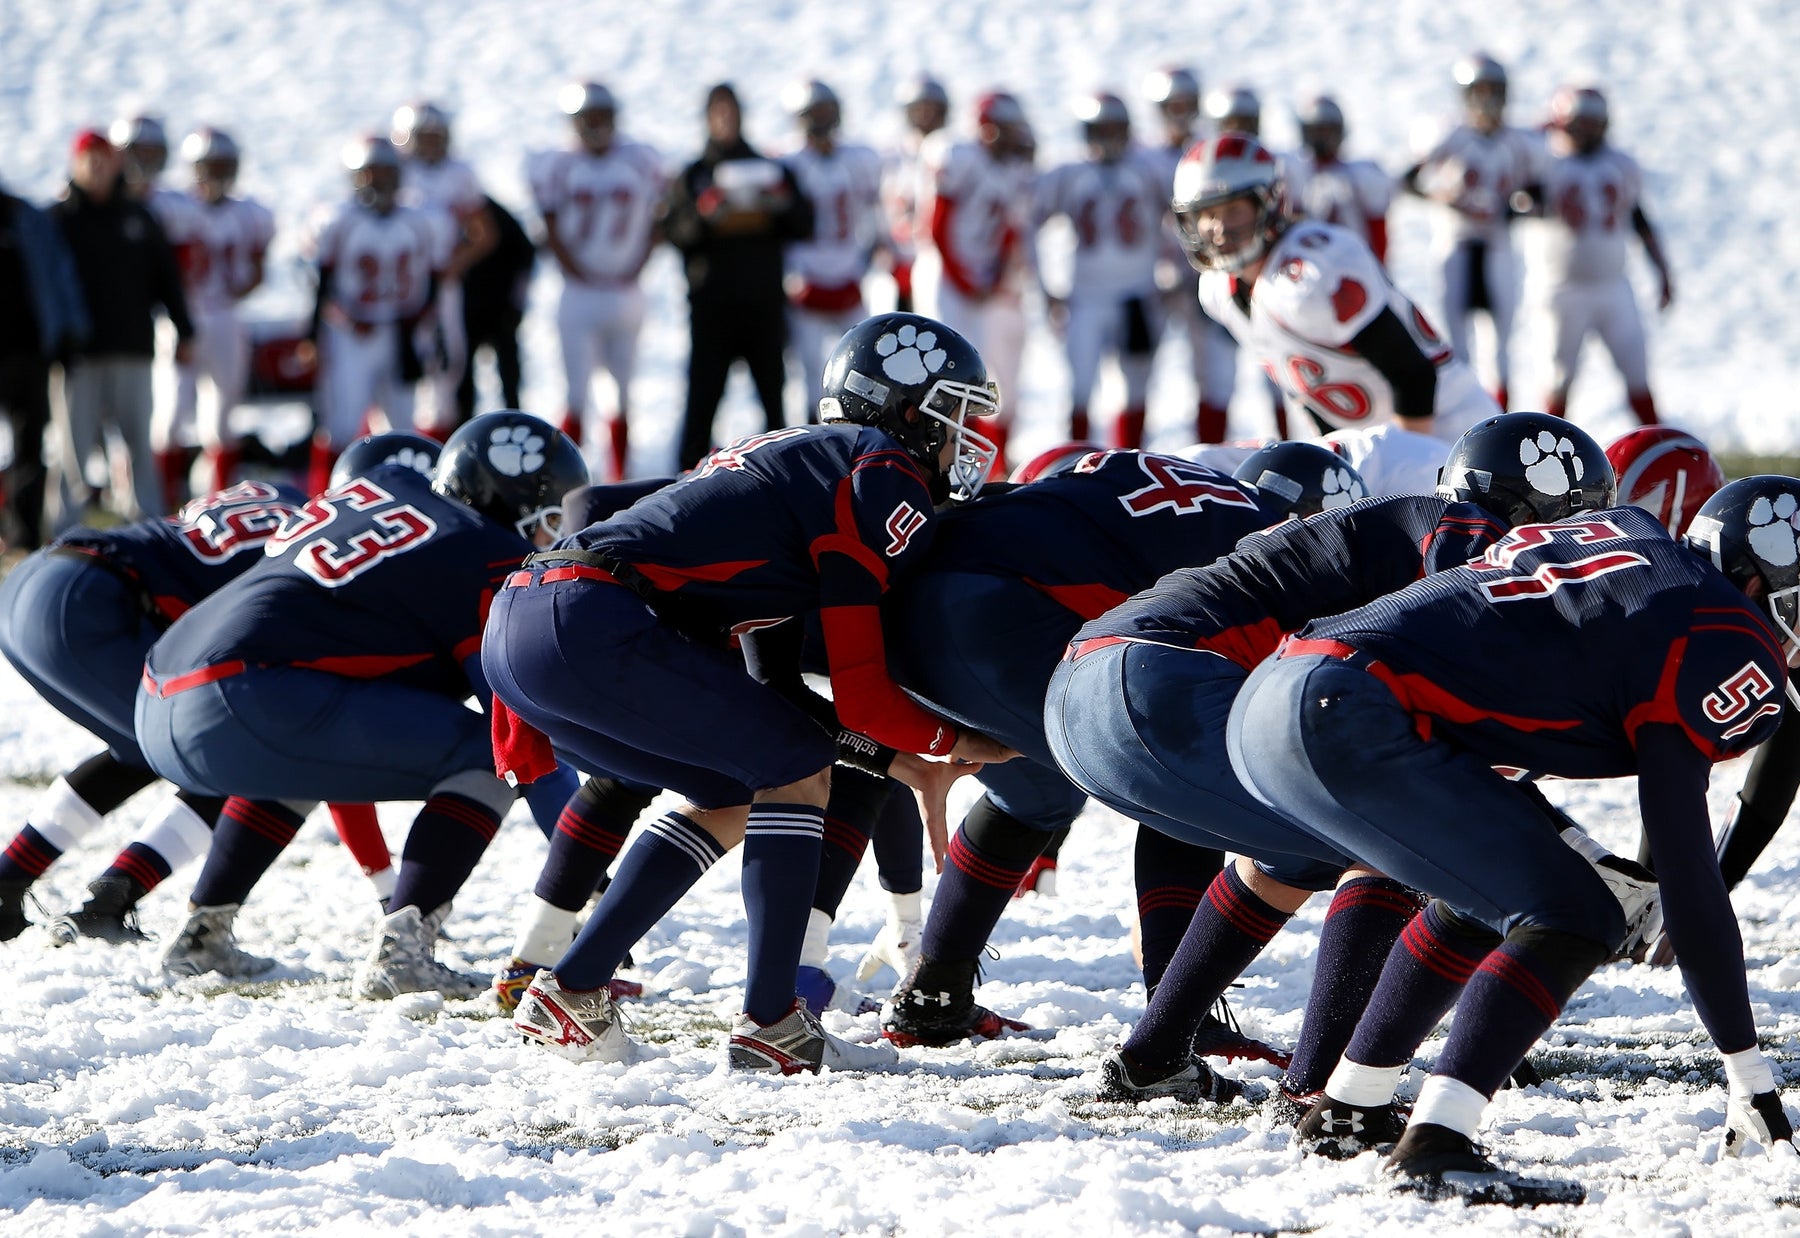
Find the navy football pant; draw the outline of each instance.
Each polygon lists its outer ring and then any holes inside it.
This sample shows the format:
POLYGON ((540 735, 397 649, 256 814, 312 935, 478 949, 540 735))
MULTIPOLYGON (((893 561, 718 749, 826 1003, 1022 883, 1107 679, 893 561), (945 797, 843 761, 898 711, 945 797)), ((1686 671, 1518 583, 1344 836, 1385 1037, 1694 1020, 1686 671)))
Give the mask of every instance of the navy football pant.
POLYGON ((1231 714, 1228 736, 1229 759, 1247 785, 1276 808, 1306 823, 1343 852, 1503 933, 1527 926, 1553 929, 1611 947, 1621 942, 1625 929, 1620 905, 1590 865, 1559 838, 1556 821, 1524 788, 1501 777, 1481 758, 1444 741, 1421 739, 1412 717, 1385 685, 1358 665, 1318 654, 1269 659, 1251 677, 1231 714))
POLYGON ((526 722, 544 732, 558 750, 573 754, 579 765, 642 784, 673 789, 703 809, 749 804, 755 791, 784 786, 818 773, 835 762, 835 742, 817 723, 773 689, 751 678, 737 653, 689 641, 664 623, 630 590, 612 583, 571 580, 504 589, 495 599, 482 643, 482 669, 495 694, 526 722))
POLYGON ((1204 651, 1179 649, 1143 642, 1123 642, 1096 649, 1057 667, 1045 698, 1045 729, 1056 760, 1078 787, 1125 815, 1190 844, 1249 855, 1272 878, 1303 890, 1329 889, 1349 863, 1347 855, 1256 799, 1233 772, 1225 751, 1226 720, 1247 673, 1229 659, 1204 651))
POLYGON ((39 551, 16 566, 0 584, 0 650, 29 684, 59 712, 103 740, 118 761, 145 769, 148 764, 134 735, 133 712, 145 657, 161 632, 143 613, 136 594, 125 582, 91 560, 39 551))
POLYGON ((252 667, 240 674, 165 696, 147 688, 138 693, 136 724, 150 766, 177 785, 205 793, 250 799, 358 803, 427 799, 439 782, 468 771, 493 772, 488 718, 445 695, 379 680, 361 680, 295 667, 252 667))

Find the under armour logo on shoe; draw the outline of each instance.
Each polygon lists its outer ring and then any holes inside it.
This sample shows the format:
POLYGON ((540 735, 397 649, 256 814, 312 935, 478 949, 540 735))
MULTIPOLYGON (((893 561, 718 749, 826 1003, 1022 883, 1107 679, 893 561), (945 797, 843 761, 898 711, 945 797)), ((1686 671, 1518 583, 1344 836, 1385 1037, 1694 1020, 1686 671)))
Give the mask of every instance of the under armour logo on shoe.
POLYGON ((1350 1110, 1347 1118, 1337 1118, 1331 1109, 1327 1108, 1320 1111, 1320 1119, 1326 1134, 1347 1133, 1358 1135, 1362 1134, 1365 1128, 1362 1111, 1355 1109, 1350 1110))

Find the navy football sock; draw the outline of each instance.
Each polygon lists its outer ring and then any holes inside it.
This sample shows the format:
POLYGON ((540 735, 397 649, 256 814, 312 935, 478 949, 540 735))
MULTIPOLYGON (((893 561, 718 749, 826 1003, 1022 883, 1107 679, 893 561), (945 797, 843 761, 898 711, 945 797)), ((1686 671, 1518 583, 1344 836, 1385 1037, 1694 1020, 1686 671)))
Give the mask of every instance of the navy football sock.
POLYGON ((219 818, 207 857, 190 899, 196 907, 242 904, 258 881, 294 837, 304 817, 276 801, 252 801, 234 796, 227 800, 219 818))
POLYGON ((1141 824, 1137 827, 1134 867, 1143 973, 1147 993, 1153 995, 1182 939, 1207 888, 1224 867, 1223 852, 1189 844, 1141 824))
POLYGON ((633 945, 673 908, 725 851, 715 838, 679 812, 670 812, 649 824, 622 856, 612 881, 576 940, 553 969, 561 986, 571 991, 592 991, 609 981, 633 945))
POLYGON ((902 894, 918 893, 922 888, 924 833, 922 819, 911 789, 896 781, 889 780, 887 798, 875 826, 872 837, 879 883, 886 892, 902 894))
POLYGON ((1137 1065, 1153 1068, 1184 1064, 1190 1056, 1194 1034, 1216 1001, 1292 915, 1269 905, 1249 889, 1232 866, 1227 866, 1211 883, 1144 1014, 1122 1047, 1137 1065))
POLYGON ((1610 952, 1605 945, 1553 929, 1527 925, 1511 930, 1499 947, 1487 955, 1468 982, 1434 1074, 1454 1078, 1490 1097, 1506 1080, 1532 1046, 1555 1021, 1569 997, 1610 952))
POLYGON ((824 813, 824 833, 818 875, 811 906, 835 919, 841 903, 869 845, 871 835, 888 797, 888 780, 857 769, 841 766, 834 769, 830 797, 824 813))
POLYGON ((1293 1095, 1305 1095, 1322 1089, 1344 1051, 1372 995, 1388 957, 1403 930, 1422 909, 1423 900, 1406 886, 1385 877, 1361 877, 1339 885, 1327 912, 1318 945, 1313 983, 1302 1027, 1283 1085, 1293 1095))
POLYGON ((608 778, 589 778, 564 806, 550 839, 550 848, 534 890, 537 897, 565 911, 579 911, 604 879, 608 868, 617 856, 638 816, 654 796, 608 778))
POLYGON ((101 876, 102 880, 111 877, 124 879, 128 884, 127 907, 133 906, 172 873, 172 867, 164 856, 153 847, 134 841, 118 854, 101 876))
POLYGON ((1034 829, 1001 810, 986 793, 972 807, 949 844, 947 861, 940 877, 921 939, 922 956, 935 961, 961 961, 978 958, 1021 880, 1052 837, 1050 831, 1034 829))
POLYGON ((29 883, 43 874, 63 853, 61 849, 52 844, 33 826, 25 825, 0 855, 0 881, 23 881, 29 883))
POLYGON ((501 816, 493 807, 467 796, 441 791, 431 796, 416 815, 405 842, 394 889, 387 902, 390 912, 414 905, 426 916, 453 898, 474 869, 499 828, 501 816))
POLYGON ((1435 900, 1405 926, 1384 965, 1379 979, 1343 1056, 1358 1065, 1392 1068, 1409 1063, 1420 1045, 1459 996, 1475 970, 1500 939, 1490 928, 1462 918, 1435 900))
POLYGON ((785 1018, 795 999, 795 978, 818 876, 824 809, 806 804, 756 802, 749 815, 744 841, 742 886, 749 940, 744 1012, 764 1026, 785 1018))

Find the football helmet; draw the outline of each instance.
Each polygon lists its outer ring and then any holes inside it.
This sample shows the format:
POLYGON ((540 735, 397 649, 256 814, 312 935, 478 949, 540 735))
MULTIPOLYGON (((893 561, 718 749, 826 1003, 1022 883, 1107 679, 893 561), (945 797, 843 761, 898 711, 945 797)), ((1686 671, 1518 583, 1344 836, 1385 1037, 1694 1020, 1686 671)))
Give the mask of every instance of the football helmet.
POLYGON ((399 153, 388 138, 377 135, 367 135, 348 144, 343 151, 343 165, 350 174, 354 195, 358 203, 384 214, 394 206, 400 184, 401 164, 399 153))
POLYGON ((429 100, 402 105, 395 111, 392 122, 391 141, 408 156, 433 165, 448 156, 450 138, 450 117, 444 109, 429 100))
POLYGON ((905 113, 908 125, 918 133, 929 134, 943 128, 948 118, 949 98, 946 89, 939 80, 927 73, 919 72, 911 75, 902 81, 895 93, 895 102, 905 113))
POLYGON ((933 498, 967 499, 979 491, 997 455, 996 445, 967 424, 968 418, 992 415, 999 410, 1000 394, 977 350, 956 332, 934 319, 907 313, 889 313, 868 318, 846 332, 826 362, 819 411, 822 422, 849 422, 879 428, 892 436, 933 481, 933 498), (955 445, 948 470, 940 463, 945 444, 955 445))
POLYGON ((216 202, 227 195, 238 174, 240 163, 239 147, 229 133, 216 128, 202 127, 189 134, 182 143, 181 152, 183 159, 192 165, 196 185, 202 197, 209 202, 216 202))
POLYGON ((991 91, 978 97, 975 103, 975 113, 978 137, 984 146, 1001 157, 1018 152, 1028 127, 1024 111, 1014 96, 1005 92, 991 91))
POLYGON ((1606 98, 1598 89, 1590 87, 1564 87, 1553 97, 1551 111, 1551 128, 1561 132, 1579 154, 1592 154, 1604 144, 1609 124, 1609 108, 1606 98))
POLYGON ((1053 477, 1072 470, 1082 461, 1091 456, 1104 454, 1106 449, 1094 443, 1070 441, 1044 450, 1016 468, 1008 480, 1013 484, 1020 485, 1053 477))
POLYGON ((1078 99, 1074 109, 1075 117, 1082 127, 1083 136, 1092 156, 1106 162, 1114 162, 1123 157, 1130 143, 1130 115, 1125 103, 1117 95, 1106 92, 1097 92, 1078 99))
POLYGON ((1439 475, 1437 495, 1448 502, 1470 502, 1516 525, 1554 521, 1584 510, 1602 510, 1616 505, 1616 477, 1604 451, 1588 434, 1568 421, 1540 412, 1513 412, 1490 417, 1466 432, 1453 446, 1439 475))
POLYGON ((1329 448, 1312 442, 1286 441, 1265 446, 1246 458, 1231 475, 1274 499, 1290 516, 1305 517, 1323 511, 1347 506, 1370 496, 1369 488, 1359 472, 1344 458, 1329 448))
POLYGON ((442 445, 425 435, 406 431, 395 431, 364 436, 354 441, 339 455, 330 473, 330 485, 334 488, 354 478, 389 464, 404 465, 429 478, 442 451, 442 445))
POLYGON ((1342 110, 1333 98, 1323 95, 1312 97, 1301 109, 1297 116, 1303 144, 1319 163, 1329 162, 1337 157, 1345 135, 1345 122, 1342 110))
POLYGON ((1458 60, 1453 67, 1453 77, 1463 96, 1465 107, 1472 122, 1483 128, 1496 128, 1500 124, 1506 103, 1508 82, 1505 68, 1487 52, 1476 51, 1458 60))
POLYGON ((574 440, 542 420, 520 410, 502 410, 476 416, 453 433, 443 446, 432 476, 432 490, 439 494, 463 503, 483 516, 512 529, 529 542, 540 529, 553 538, 562 535, 562 499, 569 491, 590 481, 587 467, 574 440))
POLYGON ((835 132, 841 124, 841 106, 838 96, 826 83, 816 79, 791 81, 782 91, 783 108, 794 117, 809 138, 823 138, 835 132))
MULTIPOLYGON (((1683 539, 1684 544, 1710 561, 1740 588, 1748 592, 1759 579, 1763 584, 1755 601, 1780 631, 1790 667, 1800 655, 1800 479, 1775 475, 1754 475, 1726 484, 1700 507, 1683 539)), ((1800 709, 1800 699, 1789 681, 1789 698, 1800 709)))
POLYGON ((592 153, 603 154, 611 147, 615 131, 618 108, 615 96, 604 84, 592 81, 569 83, 558 91, 558 105, 571 122, 581 145, 592 153))
POLYGON ((1171 206, 1181 240, 1195 269, 1238 271, 1261 259, 1286 228, 1286 190, 1281 170, 1273 155, 1253 137, 1235 131, 1204 139, 1192 146, 1176 168, 1171 206), (1241 198, 1254 208, 1253 216, 1239 226, 1228 228, 1223 208, 1241 198))
POLYGON ((1205 100, 1205 111, 1218 133, 1236 132, 1258 137, 1260 130, 1261 107, 1259 97, 1247 86, 1240 85, 1232 87, 1216 89, 1208 93, 1205 100))
POLYGON ((110 126, 107 136, 123 157, 125 173, 130 180, 143 184, 154 182, 165 169, 169 155, 167 133, 160 118, 144 115, 119 118, 110 126))
POLYGON ((1726 483, 1720 465, 1701 441, 1686 432, 1667 426, 1652 426, 1631 431, 1608 445, 1605 452, 1617 475, 1618 502, 1643 507, 1655 515, 1679 538, 1702 505, 1726 483))
POLYGON ((1199 114, 1201 90, 1198 76, 1188 67, 1165 67, 1152 72, 1144 79, 1142 90, 1146 99, 1155 105, 1169 124, 1183 132, 1190 131, 1199 114))

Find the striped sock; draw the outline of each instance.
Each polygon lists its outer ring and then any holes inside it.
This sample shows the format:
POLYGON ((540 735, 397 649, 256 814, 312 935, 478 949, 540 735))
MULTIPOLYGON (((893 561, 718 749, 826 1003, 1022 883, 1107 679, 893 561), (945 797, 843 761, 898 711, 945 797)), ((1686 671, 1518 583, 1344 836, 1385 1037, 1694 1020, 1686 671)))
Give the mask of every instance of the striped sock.
POLYGON ((1154 1068, 1186 1063, 1195 1033, 1219 997, 1292 915, 1275 909, 1253 893, 1230 865, 1211 882, 1145 1013, 1122 1047, 1137 1065, 1154 1068))
POLYGON ((535 895, 549 904, 570 911, 579 911, 589 899, 622 849, 630 830, 651 797, 611 779, 590 778, 573 794, 560 813, 549 841, 549 850, 535 887, 535 895))
POLYGON ((1390 954, 1343 1056, 1353 1063, 1376 1067, 1395 1067, 1410 1062, 1418 1047, 1456 1001, 1475 970, 1500 939, 1492 930, 1449 912, 1441 903, 1434 901, 1406 925, 1390 954))
POLYGON ((103 754, 79 766, 73 777, 92 767, 116 776, 109 778, 87 778, 103 793, 108 809, 96 808, 67 777, 58 777, 38 797, 27 814, 25 825, 0 855, 0 881, 35 881, 67 850, 100 825, 104 811, 117 806, 129 795, 117 795, 109 784, 122 781, 117 775, 136 775, 135 767, 121 766, 103 754))
POLYGON ((1147 993, 1153 995, 1178 947, 1208 886, 1224 867, 1224 853, 1183 842, 1144 825, 1138 825, 1134 856, 1134 874, 1137 896, 1143 974, 1147 993))
POLYGON ((102 879, 109 877, 124 878, 129 884, 130 894, 126 906, 132 906, 169 876, 173 868, 169 861, 154 848, 135 840, 118 854, 102 875, 102 879))
POLYGON ((593 991, 608 981, 640 938, 662 919, 725 851, 715 838, 679 812, 669 812, 646 827, 622 856, 611 883, 578 937, 554 968, 559 984, 571 991, 593 991))
POLYGON ((391 913, 411 904, 426 916, 455 897, 497 832, 502 817, 493 807, 469 797, 441 790, 427 800, 412 823, 403 850, 399 873, 388 904, 391 913))
POLYGON ((213 842, 190 900, 197 906, 237 905, 245 902, 252 888, 296 835, 304 816, 276 801, 252 801, 234 796, 227 800, 213 835, 213 842))
POLYGON ((922 956, 937 961, 963 961, 978 958, 1024 875, 1051 839, 1052 831, 1032 828, 999 808, 986 793, 971 808, 949 844, 948 853, 921 939, 922 956))
POLYGON ((36 881, 63 853, 63 849, 51 844, 37 828, 26 824, 0 855, 0 881, 36 881))
POLYGON ((794 982, 816 887, 823 830, 824 808, 805 804, 758 802, 753 806, 746 825, 742 884, 749 938, 748 961, 744 1010, 754 1021, 765 1026, 784 1018, 795 1000, 794 982))

